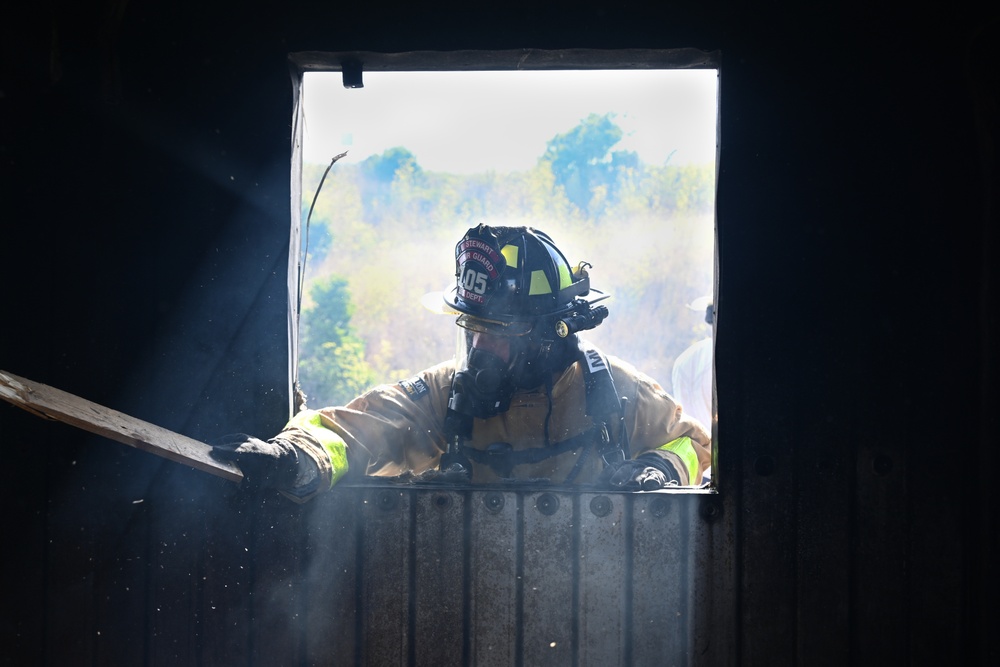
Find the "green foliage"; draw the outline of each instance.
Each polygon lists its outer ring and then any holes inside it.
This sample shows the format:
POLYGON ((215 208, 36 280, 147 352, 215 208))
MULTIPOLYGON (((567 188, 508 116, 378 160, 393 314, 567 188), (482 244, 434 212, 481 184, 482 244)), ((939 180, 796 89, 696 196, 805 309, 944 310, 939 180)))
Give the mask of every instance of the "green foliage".
MULTIPOLYGON (((460 175, 426 171, 406 148, 394 148, 355 165, 337 163, 328 176, 313 213, 306 281, 312 284, 301 320, 300 373, 312 406, 342 404, 374 382, 394 382, 453 355, 456 330, 450 318, 430 313, 419 304, 425 293, 450 288, 454 279, 454 246, 466 229, 479 223, 532 225, 549 233, 572 262, 589 261, 593 286, 609 294, 610 318, 585 336, 607 352, 629 360, 669 388, 670 369, 675 356, 705 333, 701 317, 684 307, 696 297, 711 293, 714 271, 715 165, 644 165, 635 153, 612 150, 622 134, 609 116, 591 115, 574 128, 553 138, 535 166, 525 172, 460 175)), ((307 210, 326 165, 303 165, 303 211, 307 210)))
POLYGON ((402 147, 396 147, 384 151, 382 155, 369 157, 361 164, 361 169, 370 180, 380 183, 390 184, 401 171, 409 169, 419 171, 415 156, 408 150, 402 147))
POLYGON ((360 179, 361 196, 366 205, 363 210, 366 221, 377 224, 401 206, 406 208, 420 192, 419 184, 423 173, 411 151, 402 147, 396 147, 384 151, 381 155, 368 157, 360 166, 360 179))
POLYGON ((327 276, 314 282, 309 292, 312 304, 302 314, 300 336, 300 384, 308 397, 323 398, 322 402, 344 403, 371 386, 375 380, 373 372, 366 362, 363 341, 354 334, 351 325, 351 306, 346 280, 337 276, 327 276))
POLYGON ((615 194, 618 175, 638 166, 638 156, 633 152, 621 151, 611 152, 611 148, 621 140, 624 132, 613 122, 610 114, 591 114, 574 128, 551 139, 541 160, 549 164, 557 185, 563 189, 568 199, 578 210, 587 213, 600 209, 603 202, 615 194))

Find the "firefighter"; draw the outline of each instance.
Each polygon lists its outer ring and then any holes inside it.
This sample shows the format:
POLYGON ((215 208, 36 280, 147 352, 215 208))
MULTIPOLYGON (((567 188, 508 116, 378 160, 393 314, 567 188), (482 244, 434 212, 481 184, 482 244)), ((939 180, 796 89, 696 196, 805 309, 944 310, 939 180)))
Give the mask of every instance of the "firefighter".
POLYGON ((457 356, 398 383, 377 386, 343 406, 299 411, 278 434, 266 441, 247 436, 234 437, 213 447, 215 457, 237 462, 249 483, 273 487, 304 500, 348 475, 500 483, 515 480, 543 481, 556 484, 594 485, 623 490, 646 490, 698 484, 710 463, 710 436, 701 424, 683 413, 680 406, 657 382, 620 359, 603 354, 577 334, 599 325, 608 314, 603 294, 591 289, 587 262, 572 266, 548 235, 532 227, 480 226, 468 230, 456 247, 456 284, 436 298, 436 308, 457 317, 457 356))

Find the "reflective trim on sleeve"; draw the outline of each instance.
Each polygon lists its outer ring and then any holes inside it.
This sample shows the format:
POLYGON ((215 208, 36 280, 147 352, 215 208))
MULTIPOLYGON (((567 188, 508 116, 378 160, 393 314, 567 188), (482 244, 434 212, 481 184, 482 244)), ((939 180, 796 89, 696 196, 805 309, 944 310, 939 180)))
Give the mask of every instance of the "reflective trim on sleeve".
POLYGON ((672 452, 679 456, 688 471, 689 484, 695 483, 695 480, 699 480, 698 474, 699 470, 699 459, 690 437, 686 436, 682 436, 658 448, 659 450, 672 452))
POLYGON ((284 429, 297 428, 306 432, 322 445, 329 458, 331 466, 331 473, 330 486, 332 487, 348 470, 347 447, 345 442, 340 435, 326 426, 323 422, 323 416, 320 412, 312 410, 304 410, 293 417, 284 429))

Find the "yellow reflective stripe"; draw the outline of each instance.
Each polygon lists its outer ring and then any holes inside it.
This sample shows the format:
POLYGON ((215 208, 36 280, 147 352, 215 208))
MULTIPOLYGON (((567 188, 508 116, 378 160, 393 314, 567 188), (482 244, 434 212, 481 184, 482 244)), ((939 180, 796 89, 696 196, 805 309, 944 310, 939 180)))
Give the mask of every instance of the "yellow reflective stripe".
POLYGON ((552 288, 543 270, 536 270, 531 272, 529 295, 544 294, 548 294, 552 293, 552 288))
POLYGON ((691 438, 687 436, 682 436, 660 447, 659 450, 670 451, 678 455, 688 471, 689 484, 694 484, 698 482, 699 461, 697 453, 693 445, 691 438))
POLYGON ((559 281, 560 281, 559 288, 561 290, 571 286, 573 281, 569 266, 560 262, 558 265, 559 281))
POLYGON ((339 434, 325 426, 323 422, 323 416, 320 412, 312 410, 304 410, 295 415, 288 423, 285 428, 297 428, 306 432, 321 444, 328 455, 332 470, 330 484, 331 488, 348 470, 347 449, 346 443, 339 434))
POLYGON ((510 244, 503 247, 501 251, 509 267, 517 268, 518 264, 519 248, 515 245, 510 244))

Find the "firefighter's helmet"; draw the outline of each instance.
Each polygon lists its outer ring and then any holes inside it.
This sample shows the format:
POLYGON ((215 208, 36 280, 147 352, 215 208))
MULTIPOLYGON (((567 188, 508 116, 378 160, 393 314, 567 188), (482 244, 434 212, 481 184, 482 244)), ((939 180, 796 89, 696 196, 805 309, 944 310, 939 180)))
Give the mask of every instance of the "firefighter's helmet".
POLYGON ((493 332, 508 335, 523 335, 542 327, 556 326, 560 317, 588 307, 589 303, 582 298, 592 292, 585 262, 573 268, 546 233, 530 227, 494 227, 480 224, 466 233, 455 247, 456 286, 444 296, 448 308, 470 317, 460 318, 460 325, 486 326, 493 332))

